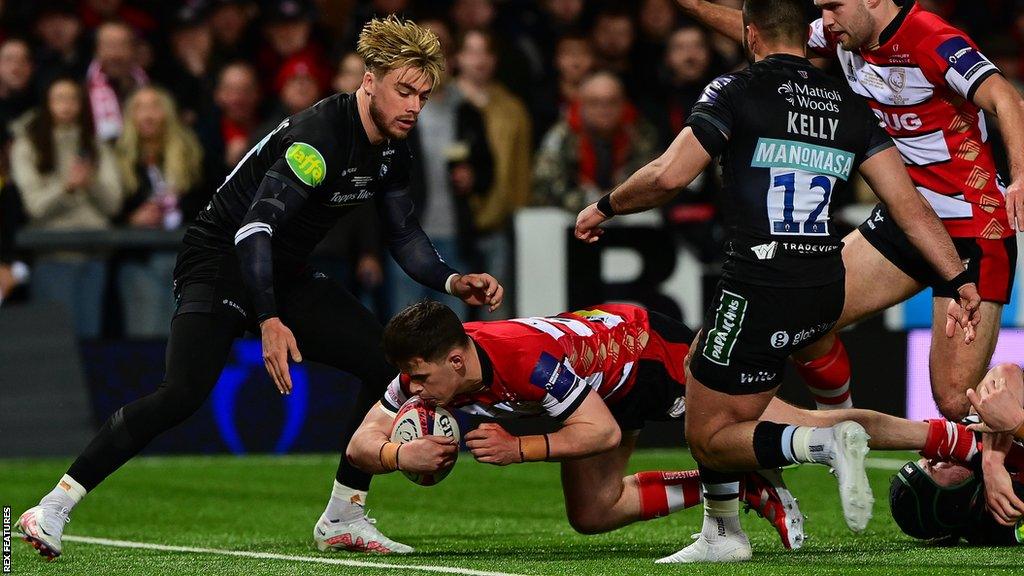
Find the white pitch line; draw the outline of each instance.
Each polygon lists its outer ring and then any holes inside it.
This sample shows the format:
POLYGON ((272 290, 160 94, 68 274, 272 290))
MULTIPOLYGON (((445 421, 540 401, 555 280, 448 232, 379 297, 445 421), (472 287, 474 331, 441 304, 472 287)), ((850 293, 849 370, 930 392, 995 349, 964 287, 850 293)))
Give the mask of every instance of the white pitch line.
POLYGON ((896 470, 900 468, 910 460, 890 458, 865 458, 865 468, 879 469, 896 470))
POLYGON ((518 574, 453 567, 407 564, 382 563, 336 558, 327 558, 269 553, 183 546, 178 546, 90 537, 66 535, 62 538, 67 541, 114 547, 125 548, 231 556, 258 559, 278 560, 381 569, 394 569, 466 575, 467 576, 526 576, 518 574))

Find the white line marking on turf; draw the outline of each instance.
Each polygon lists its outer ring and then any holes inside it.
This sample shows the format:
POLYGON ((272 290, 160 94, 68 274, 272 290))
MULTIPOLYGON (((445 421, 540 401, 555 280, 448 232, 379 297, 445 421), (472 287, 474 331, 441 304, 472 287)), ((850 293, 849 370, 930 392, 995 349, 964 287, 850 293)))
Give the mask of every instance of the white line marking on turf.
POLYGON ((865 468, 895 470, 900 468, 910 460, 890 458, 865 458, 865 468))
POLYGON ((464 568, 426 565, 383 563, 336 558, 330 558, 232 550, 183 546, 177 546, 80 536, 64 535, 63 540, 68 541, 104 546, 176 552, 222 555, 258 559, 279 560, 382 569, 394 569, 456 574, 471 576, 526 576, 517 574, 491 571, 483 571, 464 568))

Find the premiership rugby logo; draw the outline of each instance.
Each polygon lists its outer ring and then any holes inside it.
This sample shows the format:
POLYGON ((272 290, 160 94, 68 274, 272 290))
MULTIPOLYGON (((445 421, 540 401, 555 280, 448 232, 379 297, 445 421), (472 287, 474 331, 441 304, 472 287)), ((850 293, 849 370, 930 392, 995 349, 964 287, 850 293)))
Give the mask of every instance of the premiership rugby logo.
POLYGON ((288 147, 285 155, 288 165, 296 176, 305 184, 312 187, 320 185, 324 180, 326 173, 326 164, 324 158, 317 149, 310 145, 302 142, 297 142, 288 147))

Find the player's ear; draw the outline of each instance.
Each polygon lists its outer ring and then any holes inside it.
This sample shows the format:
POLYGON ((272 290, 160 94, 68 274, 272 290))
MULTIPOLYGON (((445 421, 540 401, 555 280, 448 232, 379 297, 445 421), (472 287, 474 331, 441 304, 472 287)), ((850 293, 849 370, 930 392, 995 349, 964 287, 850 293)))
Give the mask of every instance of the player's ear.
POLYGON ((457 371, 461 372, 465 367, 465 362, 464 351, 458 347, 449 352, 447 360, 452 367, 457 371))
POLYGON ((755 54, 760 40, 757 28, 752 24, 747 24, 745 27, 744 34, 746 35, 747 45, 751 55, 755 54))
POLYGON ((367 69, 364 73, 361 86, 367 95, 372 96, 374 91, 375 83, 376 78, 373 72, 367 69))

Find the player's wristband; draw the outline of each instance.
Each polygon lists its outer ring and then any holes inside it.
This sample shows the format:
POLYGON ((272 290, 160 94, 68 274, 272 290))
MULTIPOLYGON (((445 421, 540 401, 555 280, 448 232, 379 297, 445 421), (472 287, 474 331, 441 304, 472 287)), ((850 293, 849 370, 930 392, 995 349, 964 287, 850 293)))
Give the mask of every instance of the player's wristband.
POLYGON ((401 444, 389 441, 383 444, 382 445, 379 452, 379 460, 383 468, 389 471, 399 470, 398 457, 401 444))
POLYGON ((519 437, 519 446, 521 462, 544 461, 550 457, 550 447, 548 435, 539 435, 523 436, 519 437))
POLYGON ((949 281, 954 290, 958 292, 960 288, 967 284, 974 282, 967 270, 964 270, 959 274, 949 281))
POLYGON ((611 204, 610 200, 611 192, 603 196, 597 201, 596 206, 597 210, 603 214, 607 218, 615 217, 617 214, 611 204))

